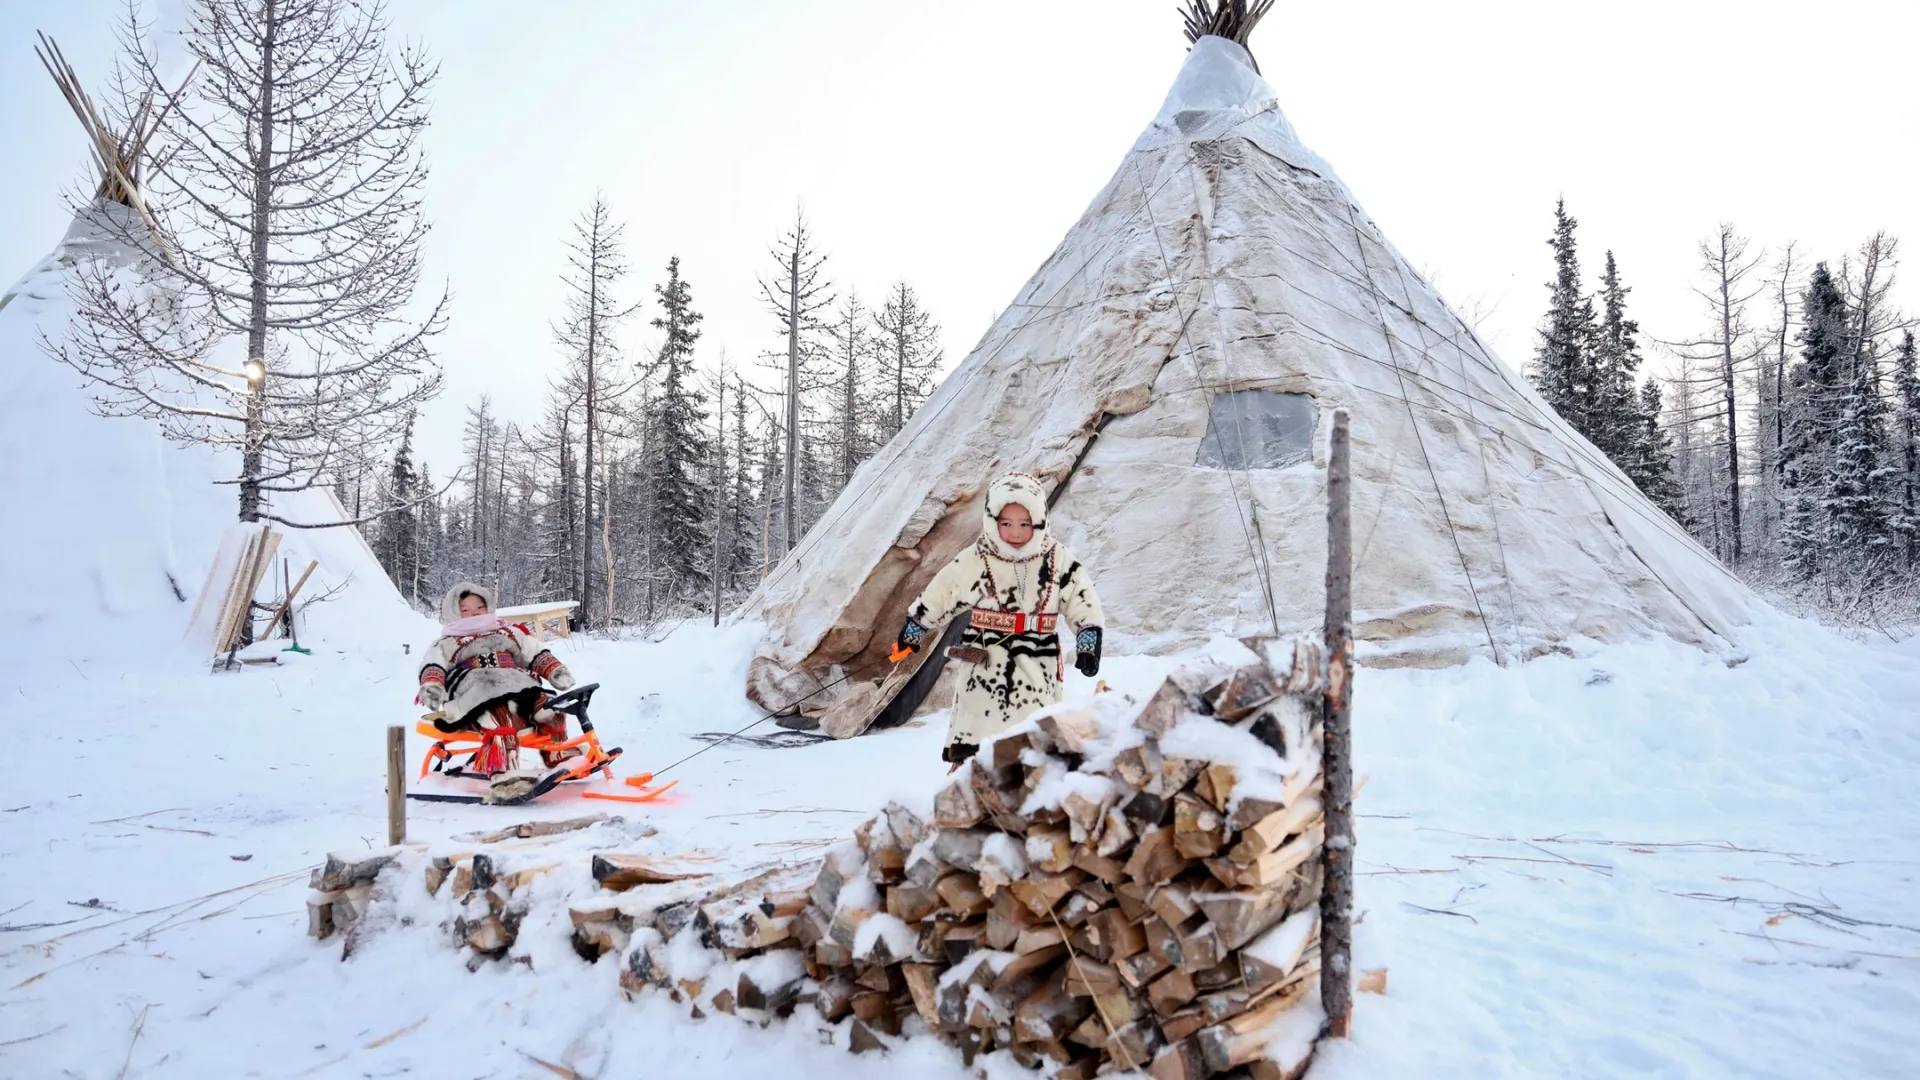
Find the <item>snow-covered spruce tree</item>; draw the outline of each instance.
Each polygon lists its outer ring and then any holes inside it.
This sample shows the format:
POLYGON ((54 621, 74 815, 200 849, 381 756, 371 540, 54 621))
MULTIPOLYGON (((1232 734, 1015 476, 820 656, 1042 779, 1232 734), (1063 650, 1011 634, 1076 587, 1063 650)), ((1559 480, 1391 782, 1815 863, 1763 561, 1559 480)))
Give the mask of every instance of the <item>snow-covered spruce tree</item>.
POLYGON ((650 324, 666 334, 656 362, 661 374, 661 387, 653 399, 650 435, 655 447, 651 480, 656 528, 660 543, 656 550, 669 601, 687 599, 702 601, 710 588, 710 524, 713 508, 707 489, 712 451, 704 414, 705 395, 700 391, 692 364, 702 315, 693 308, 689 285, 681 276, 678 256, 669 259, 666 284, 654 286, 662 313, 650 324))
POLYGON ((1639 430, 1634 439, 1630 458, 1623 468, 1647 497, 1684 527, 1689 524, 1683 493, 1674 476, 1672 440, 1662 425, 1661 394, 1657 381, 1650 376, 1640 388, 1637 406, 1639 430))
POLYGON ((1577 219, 1566 213, 1563 198, 1556 203, 1554 233, 1548 242, 1554 253, 1555 275, 1549 283, 1550 303, 1529 375, 1537 390, 1564 420, 1591 440, 1594 426, 1589 414, 1595 391, 1591 357, 1596 323, 1592 299, 1582 288, 1576 237, 1577 219))
POLYGON ((875 344, 869 332, 870 313, 857 295, 850 293, 843 301, 829 326, 833 468, 832 485, 835 495, 848 485, 857 467, 871 455, 867 423, 868 391, 875 344))
POLYGON ((1891 543, 1888 481, 1893 470, 1882 462, 1888 455, 1886 407, 1877 389, 1876 367, 1870 356, 1850 374, 1842 400, 1834 453, 1828 468, 1822 505, 1828 518, 1827 541, 1834 564, 1869 572, 1879 569, 1891 543))
POLYGON ((1687 422, 1710 420, 1722 432, 1718 440, 1724 459, 1716 469, 1728 487, 1719 497, 1726 514, 1722 555, 1731 565, 1741 562, 1745 553, 1743 511, 1745 499, 1741 461, 1738 395, 1739 381, 1750 373, 1757 348, 1744 320, 1745 307, 1765 286, 1749 284, 1765 254, 1747 255, 1750 242, 1727 223, 1721 223, 1715 235, 1701 243, 1698 250, 1706 285, 1694 289, 1707 303, 1711 329, 1705 337, 1673 344, 1674 349, 1713 373, 1710 380, 1714 404, 1681 420, 1687 422))
POLYGON ((727 502, 727 544, 724 559, 727 591, 730 597, 737 597, 758 581, 760 505, 765 492, 756 488, 752 471, 759 446, 749 431, 748 396, 750 392, 744 380, 736 372, 732 400, 732 439, 730 491, 727 502))
POLYGON ((1803 295, 1801 329, 1798 336, 1801 358, 1793 369, 1782 403, 1787 435, 1781 451, 1782 484, 1787 501, 1783 531, 1783 563, 1803 580, 1813 578, 1826 563, 1827 530, 1822 500, 1838 432, 1847 364, 1852 354, 1852 312, 1825 262, 1817 263, 1803 295))
POLYGON ((797 211, 794 225, 770 250, 779 271, 759 280, 763 302, 778 322, 785 340, 783 352, 766 354, 776 365, 783 402, 781 461, 780 552, 792 551, 802 533, 798 483, 802 472, 797 463, 802 455, 802 431, 807 421, 804 397, 814 387, 813 368, 820 351, 816 337, 822 329, 821 313, 834 302, 831 284, 823 275, 826 256, 819 251, 802 212, 797 211))
POLYGON ((1916 346, 1914 332, 1907 330, 1896 353, 1893 376, 1893 388, 1896 410, 1894 418, 1892 500, 1894 511, 1890 525, 1900 547, 1900 562, 1909 573, 1920 568, 1920 372, 1916 371, 1916 346))
POLYGON ((415 144, 427 121, 427 96, 438 70, 411 46, 389 51, 385 11, 377 0, 192 0, 181 37, 199 68, 183 94, 170 89, 135 8, 126 26, 130 90, 152 93, 163 117, 152 141, 146 196, 173 242, 150 287, 136 285, 106 267, 77 280, 75 330, 49 350, 89 379, 102 412, 155 418, 170 438, 238 449, 238 516, 303 527, 270 511, 269 494, 309 488, 369 447, 389 446, 410 414, 439 390, 440 372, 426 345, 443 324, 444 293, 419 323, 403 318, 420 277, 420 192, 428 172, 415 144))
POLYGON ((1643 425, 1635 379, 1641 360, 1638 342, 1639 324, 1626 316, 1626 295, 1632 290, 1621 282, 1614 254, 1608 249, 1599 292, 1600 318, 1593 342, 1590 360, 1594 392, 1590 408, 1591 441, 1622 468, 1631 459, 1643 425))
POLYGON ((412 460, 412 440, 413 418, 409 416, 389 469, 384 487, 384 502, 389 508, 379 515, 374 524, 374 548, 379 561, 401 593, 412 601, 418 601, 420 565, 418 537, 418 510, 420 479, 416 474, 412 460))
POLYGON ((605 541, 608 488, 612 482, 606 464, 605 434, 609 415, 617 410, 632 383, 616 374, 622 355, 615 333, 620 323, 638 310, 639 303, 625 304, 618 297, 619 288, 629 269, 624 252, 624 225, 613 221, 604 197, 598 197, 574 225, 574 236, 567 244, 567 267, 562 279, 567 289, 566 314, 554 328, 555 338, 567 356, 572 377, 579 387, 582 475, 579 550, 582 554, 578 596, 580 617, 586 627, 604 624, 609 566, 605 541))
POLYGON ((900 280, 890 291, 881 309, 875 314, 878 360, 877 446, 892 438, 907 423, 931 390, 934 376, 944 359, 938 347, 940 327, 935 323, 910 285, 900 280))

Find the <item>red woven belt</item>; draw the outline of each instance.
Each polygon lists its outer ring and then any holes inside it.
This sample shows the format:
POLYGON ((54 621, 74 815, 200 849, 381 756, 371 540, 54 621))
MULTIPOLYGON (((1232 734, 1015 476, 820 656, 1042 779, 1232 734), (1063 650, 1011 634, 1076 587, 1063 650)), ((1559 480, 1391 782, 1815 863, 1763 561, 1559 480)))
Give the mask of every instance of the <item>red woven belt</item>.
POLYGON ((1058 616, 1054 613, 1031 614, 1023 612, 1012 612, 974 607, 971 614, 970 625, 975 629, 1001 633, 1021 633, 1032 632, 1044 634, 1055 632, 1058 616))

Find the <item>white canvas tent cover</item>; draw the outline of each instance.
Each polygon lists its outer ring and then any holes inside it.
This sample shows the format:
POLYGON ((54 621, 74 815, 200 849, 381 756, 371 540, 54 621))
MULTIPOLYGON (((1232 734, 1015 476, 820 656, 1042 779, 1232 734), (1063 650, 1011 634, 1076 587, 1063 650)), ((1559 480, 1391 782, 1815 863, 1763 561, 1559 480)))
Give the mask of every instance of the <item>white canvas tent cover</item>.
MULTIPOLYGON (((906 428, 861 469, 821 520, 746 602, 739 614, 768 628, 748 676, 750 697, 778 710, 848 670, 876 675, 910 598, 978 531, 980 496, 992 475, 1018 468, 1052 485, 1052 529, 1090 566, 1105 605, 1109 652, 1173 651, 1222 635, 1308 631, 1320 626, 1324 602, 1326 417, 1336 406, 1352 413, 1355 630, 1363 663, 1439 666, 1482 655, 1507 664, 1583 636, 1606 641, 1658 634, 1721 649, 1758 601, 1480 342, 1386 240, 1325 162, 1301 144, 1245 49, 1219 36, 1199 39, 1158 114, 1058 249, 906 428)), ((839 688, 807 702, 821 712, 843 694, 839 688)))

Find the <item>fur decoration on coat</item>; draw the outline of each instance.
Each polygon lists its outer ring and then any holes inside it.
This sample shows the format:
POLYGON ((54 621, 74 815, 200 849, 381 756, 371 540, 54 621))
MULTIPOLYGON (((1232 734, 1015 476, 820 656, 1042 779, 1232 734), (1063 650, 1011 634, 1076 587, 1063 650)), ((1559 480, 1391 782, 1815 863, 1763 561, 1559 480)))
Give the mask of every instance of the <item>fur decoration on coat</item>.
POLYGON ((1043 632, 1037 626, 1007 633, 968 625, 952 654, 961 674, 944 756, 957 761, 1040 708, 1058 702, 1062 693, 1062 636, 1069 628, 1098 629, 1104 617, 1087 568, 1046 532, 1046 492, 1034 477, 1016 472, 992 481, 983 509, 982 537, 941 570, 908 610, 909 619, 930 631, 954 617, 971 619, 971 610, 1058 616, 1059 623, 1043 632), (1013 548, 998 537, 997 516, 1010 502, 1024 506, 1036 526, 1029 543, 1013 548))
POLYGON ((501 621, 463 620, 459 611, 459 599, 467 593, 480 597, 491 613, 495 606, 491 589, 465 581, 450 588, 439 609, 443 623, 457 630, 478 630, 465 633, 443 633, 428 650, 419 673, 422 704, 436 708, 436 699, 450 724, 470 725, 501 699, 519 699, 528 703, 520 715, 531 717, 532 692, 540 691, 542 678, 562 692, 574 685, 573 676, 552 652, 519 628, 501 621))

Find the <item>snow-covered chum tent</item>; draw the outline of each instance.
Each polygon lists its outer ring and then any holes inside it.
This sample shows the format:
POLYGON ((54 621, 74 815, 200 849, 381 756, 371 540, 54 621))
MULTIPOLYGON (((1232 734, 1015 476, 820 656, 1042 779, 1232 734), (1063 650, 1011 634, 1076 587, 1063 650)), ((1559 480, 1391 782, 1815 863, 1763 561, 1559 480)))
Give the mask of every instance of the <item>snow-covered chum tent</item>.
POLYGON ((879 669, 910 599, 980 528, 979 498, 994 474, 1029 470, 1051 487, 1050 527, 1094 572, 1113 652, 1173 651, 1218 636, 1317 629, 1324 608, 1326 452, 1330 410, 1345 407, 1352 417, 1355 630, 1364 664, 1446 666, 1479 655, 1513 663, 1582 636, 1606 641, 1660 634, 1721 649, 1758 600, 1488 349, 1387 241, 1325 161, 1301 143, 1243 45, 1219 36, 1199 37, 1158 113, 1062 243, 913 421, 858 472, 822 519, 747 601, 741 614, 768 627, 749 672, 749 695, 776 709, 852 668, 879 669))
MULTIPOLYGON (((140 161, 156 120, 149 108, 115 126, 82 93, 71 69, 49 40, 42 58, 87 132, 99 181, 92 198, 79 207, 57 247, 0 296, 0 500, 8 521, 0 548, 0 641, 13 635, 100 636, 138 635, 151 647, 183 641, 194 599, 237 516, 235 489, 229 482, 239 466, 237 453, 169 441, 151 420, 99 415, 85 378, 49 355, 45 343, 62 341, 74 312, 69 290, 86 275, 111 272, 130 288, 155 288, 167 240, 140 196, 140 161)), ((325 637, 330 626, 357 632, 408 612, 356 527, 288 531, 279 551, 296 577, 310 560, 320 564, 301 596, 330 596, 313 614, 314 636, 325 637)), ((330 490, 314 489, 273 495, 273 514, 302 524, 339 525, 347 516, 330 490)), ((282 568, 274 566, 270 580, 278 585, 282 568)))

